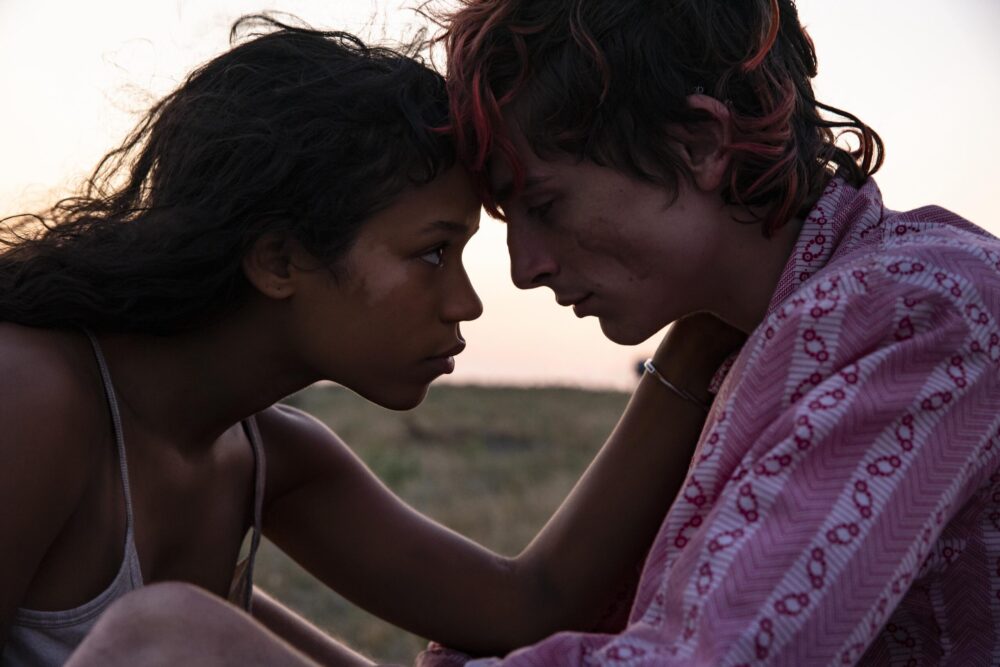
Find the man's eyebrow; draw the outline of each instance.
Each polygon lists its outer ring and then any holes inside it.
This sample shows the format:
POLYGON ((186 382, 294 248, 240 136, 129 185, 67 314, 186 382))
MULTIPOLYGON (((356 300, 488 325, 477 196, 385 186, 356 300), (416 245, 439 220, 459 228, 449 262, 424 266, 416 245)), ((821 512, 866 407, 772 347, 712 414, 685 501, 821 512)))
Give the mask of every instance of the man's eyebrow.
MULTIPOLYGON (((494 198, 497 203, 502 205, 514 192, 514 184, 513 180, 507 180, 494 189, 494 198)), ((548 181, 548 177, 533 175, 529 175, 524 180, 521 191, 530 190, 543 184, 548 181)))
POLYGON ((511 196, 513 189, 513 180, 507 180, 498 186, 493 188, 493 196, 496 203, 501 205, 511 196))

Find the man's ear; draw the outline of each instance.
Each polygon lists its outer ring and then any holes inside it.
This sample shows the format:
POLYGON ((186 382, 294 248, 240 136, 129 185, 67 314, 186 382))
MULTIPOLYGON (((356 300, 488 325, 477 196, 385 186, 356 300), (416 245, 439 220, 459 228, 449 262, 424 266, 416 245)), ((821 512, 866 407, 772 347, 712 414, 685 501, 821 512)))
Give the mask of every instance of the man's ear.
POLYGON ((713 191, 720 187, 728 170, 731 158, 727 148, 731 140, 731 115, 727 106, 715 98, 702 94, 692 94, 686 98, 690 107, 707 113, 712 119, 687 127, 679 125, 671 129, 671 134, 679 141, 682 157, 691 171, 696 186, 703 191, 713 191))
POLYGON ((291 297, 295 291, 294 272, 294 262, 299 251, 298 244, 287 235, 273 232, 260 235, 244 256, 242 264, 244 273, 250 283, 264 296, 274 299, 285 299, 291 297))

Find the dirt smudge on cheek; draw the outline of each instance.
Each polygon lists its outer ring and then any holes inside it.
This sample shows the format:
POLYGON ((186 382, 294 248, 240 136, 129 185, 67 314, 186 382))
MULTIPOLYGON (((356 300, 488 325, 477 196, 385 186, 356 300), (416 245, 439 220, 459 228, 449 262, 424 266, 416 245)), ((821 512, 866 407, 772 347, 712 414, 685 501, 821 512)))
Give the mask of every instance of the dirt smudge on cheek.
POLYGON ((366 306, 375 307, 389 302, 406 283, 408 279, 405 263, 385 245, 368 245, 356 254, 351 270, 358 278, 355 290, 356 297, 366 306))
POLYGON ((596 256, 600 263, 610 262, 619 266, 623 271, 629 283, 638 282, 649 278, 653 272, 655 265, 649 252, 649 244, 642 244, 642 240, 623 233, 620 221, 615 221, 603 216, 596 216, 587 220, 578 227, 572 238, 575 245, 585 253, 596 256))

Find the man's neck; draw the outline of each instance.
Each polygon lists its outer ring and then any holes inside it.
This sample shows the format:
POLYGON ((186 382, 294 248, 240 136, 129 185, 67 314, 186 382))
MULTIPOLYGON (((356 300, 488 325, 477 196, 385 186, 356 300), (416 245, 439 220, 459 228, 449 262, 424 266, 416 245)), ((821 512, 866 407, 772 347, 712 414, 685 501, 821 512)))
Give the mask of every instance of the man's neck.
POLYGON ((776 288, 795 246, 803 225, 802 218, 794 218, 778 229, 770 238, 765 238, 761 233, 759 224, 743 224, 729 236, 730 242, 725 245, 720 271, 723 275, 715 302, 714 313, 729 324, 747 333, 752 332, 764 319, 776 288))

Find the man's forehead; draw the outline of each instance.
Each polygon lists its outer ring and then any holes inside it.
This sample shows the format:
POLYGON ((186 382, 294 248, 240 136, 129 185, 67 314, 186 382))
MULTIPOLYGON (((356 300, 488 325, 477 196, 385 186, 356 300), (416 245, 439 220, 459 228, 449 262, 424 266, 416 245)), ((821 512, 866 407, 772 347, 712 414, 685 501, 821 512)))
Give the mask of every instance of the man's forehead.
POLYGON ((497 204, 501 205, 515 194, 526 192, 530 192, 535 189, 543 186, 548 183, 550 179, 550 175, 536 174, 530 173, 526 175, 519 189, 515 193, 516 185, 513 178, 508 171, 508 175, 503 180, 495 180, 491 179, 490 184, 492 194, 497 204))
POLYGON ((520 190, 528 190, 543 185, 550 180, 556 167, 554 163, 541 159, 530 146, 521 134, 515 138, 511 136, 515 155, 509 156, 499 151, 494 151, 487 162, 487 181, 491 194, 497 203, 501 203, 516 193, 515 170, 510 159, 516 160, 521 174, 520 190))
POLYGON ((486 169, 487 182, 492 193, 496 194, 505 184, 511 182, 513 178, 513 173, 509 161, 495 151, 487 160, 486 169))
POLYGON ((514 168, 511 160, 515 161, 522 172, 533 171, 533 163, 538 159, 513 112, 509 110, 503 114, 503 122, 501 127, 497 128, 502 133, 494 144, 486 163, 487 181, 491 191, 496 199, 500 199, 499 193, 509 196, 514 181, 514 168), (507 150, 501 150, 496 147, 499 142, 507 143, 507 150))

